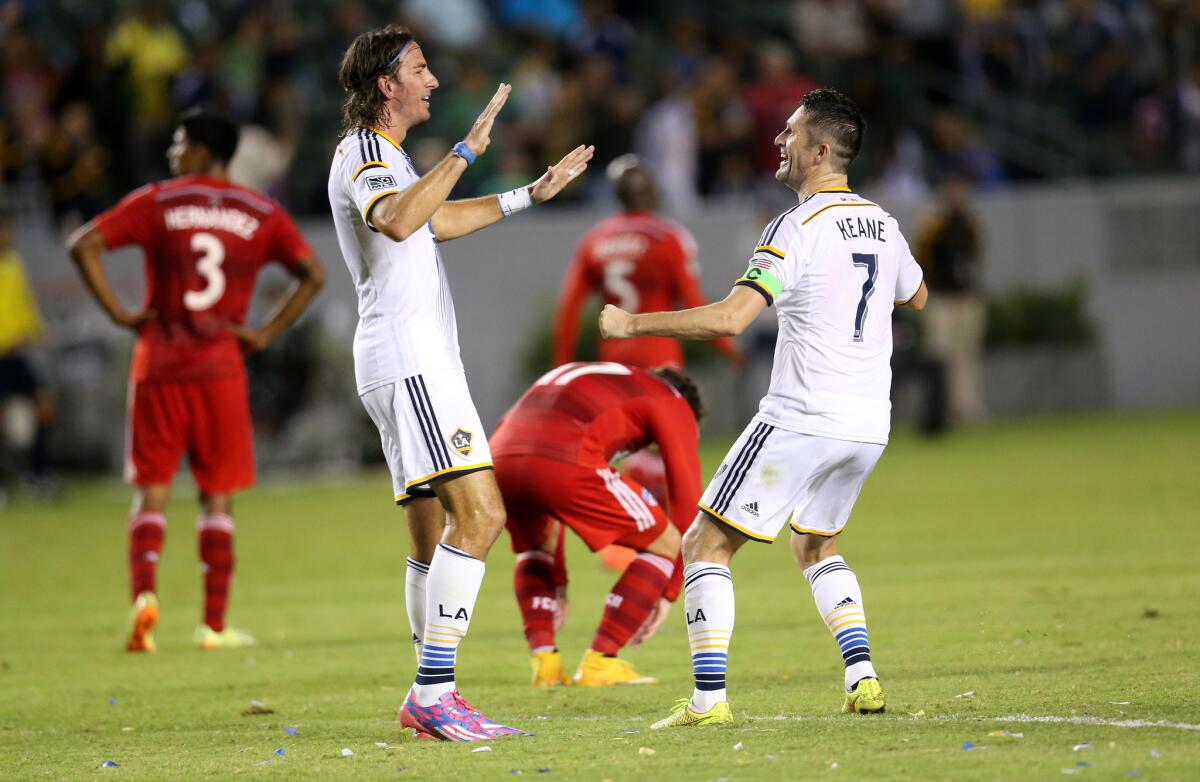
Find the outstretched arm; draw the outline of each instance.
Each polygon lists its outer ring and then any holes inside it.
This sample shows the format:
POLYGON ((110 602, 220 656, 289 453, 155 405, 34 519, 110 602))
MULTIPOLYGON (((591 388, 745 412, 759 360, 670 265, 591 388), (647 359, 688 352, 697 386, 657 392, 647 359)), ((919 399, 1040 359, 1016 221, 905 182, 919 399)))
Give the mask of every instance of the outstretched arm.
POLYGON ((502 206, 503 199, 515 199, 523 209, 531 204, 541 203, 554 197, 571 181, 583 173, 594 152, 594 147, 581 145, 569 153, 554 166, 549 166, 544 174, 532 184, 500 196, 495 195, 445 202, 432 214, 432 224, 434 232, 439 241, 447 241, 475 232, 496 222, 509 213, 502 206))
POLYGON ((639 336, 659 336, 693 340, 708 340, 739 335, 767 305, 764 297, 755 290, 739 285, 722 301, 700 307, 678 311, 631 314, 612 305, 606 305, 600 315, 600 330, 603 337, 609 339, 621 339, 639 336))

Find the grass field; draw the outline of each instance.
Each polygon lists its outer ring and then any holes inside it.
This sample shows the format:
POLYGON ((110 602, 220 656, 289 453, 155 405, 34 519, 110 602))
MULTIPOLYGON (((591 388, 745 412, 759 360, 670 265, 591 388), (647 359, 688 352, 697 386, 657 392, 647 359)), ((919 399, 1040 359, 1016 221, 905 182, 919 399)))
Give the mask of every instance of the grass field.
MULTIPOLYGON (((691 690, 686 639, 678 607, 656 640, 629 654, 641 670, 662 678, 658 686, 597 691, 532 691, 511 584, 512 559, 505 540, 497 547, 458 667, 464 693, 495 717, 537 732, 535 737, 497 742, 489 748, 405 740, 393 718, 414 670, 402 605, 404 534, 386 476, 265 483, 239 500, 239 569, 231 616, 261 639, 255 650, 204 654, 189 647, 201 600, 191 500, 181 492, 170 518, 159 587, 164 610, 155 657, 121 653, 126 601, 123 532, 128 490, 110 482, 72 484, 58 507, 16 505, 0 516, 0 778, 252 778, 497 779, 517 774, 584 780, 927 779, 1200 779, 1200 576, 1195 565, 1200 538, 1200 411, 1152 415, 1035 420, 962 432, 938 443, 898 435, 868 485, 842 544, 863 585, 875 659, 890 699, 886 716, 840 716, 841 660, 784 545, 748 545, 734 564, 739 618, 731 652, 730 693, 738 723, 730 728, 649 732, 646 726, 691 690), (245 714, 253 699, 274 713, 245 714)), ((612 576, 577 547, 572 550, 572 617, 560 643, 573 665, 589 640, 612 576)), ((714 440, 705 447, 706 469, 713 470, 727 442, 714 440)))

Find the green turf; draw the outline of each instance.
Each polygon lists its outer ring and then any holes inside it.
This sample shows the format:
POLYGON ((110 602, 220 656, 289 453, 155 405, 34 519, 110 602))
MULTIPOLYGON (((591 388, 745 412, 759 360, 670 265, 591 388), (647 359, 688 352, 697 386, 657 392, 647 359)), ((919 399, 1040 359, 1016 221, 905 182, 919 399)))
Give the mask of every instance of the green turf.
MULTIPOLYGON (((181 492, 172 513, 159 583, 164 611, 156 657, 121 653, 126 594, 123 531, 128 492, 114 483, 73 484, 59 507, 17 505, 0 515, 0 778, 229 778, 509 778, 514 771, 563 779, 992 779, 1058 779, 1066 769, 1088 779, 1200 779, 1199 577, 1194 562, 1200 539, 1200 412, 1038 420, 962 432, 937 443, 898 435, 866 488, 842 545, 864 588, 875 657, 891 700, 887 716, 840 717, 840 660, 785 545, 748 545, 734 564, 739 616, 732 648, 730 685, 737 726, 650 734, 646 726, 691 690, 685 634, 678 608, 656 640, 628 655, 640 669, 663 679, 659 686, 599 691, 534 691, 526 685, 528 667, 510 584, 512 557, 503 544, 494 554, 459 669, 464 692, 494 716, 537 732, 536 737, 498 742, 485 754, 470 746, 404 740, 393 718, 414 669, 402 604, 403 529, 385 475, 347 480, 271 481, 239 500, 239 571, 232 616, 262 640, 255 650, 206 654, 189 647, 200 598, 191 501, 181 492), (1003 722, 1016 715, 1189 723, 1194 728, 1003 722), (253 699, 266 703, 274 713, 243 716, 253 699)), ((572 617, 560 643, 572 665, 586 646, 612 575, 573 548, 572 617)), ((713 469, 726 443, 706 446, 706 468, 713 469)))

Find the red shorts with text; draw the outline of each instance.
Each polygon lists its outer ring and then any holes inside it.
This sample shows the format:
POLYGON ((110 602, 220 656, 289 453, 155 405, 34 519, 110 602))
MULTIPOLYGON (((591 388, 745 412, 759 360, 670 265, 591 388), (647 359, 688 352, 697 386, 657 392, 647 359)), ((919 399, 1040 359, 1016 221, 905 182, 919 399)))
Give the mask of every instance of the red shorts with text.
POLYGON ((190 380, 130 381, 125 477, 127 481, 139 486, 171 483, 183 455, 187 454, 193 475, 201 491, 207 494, 224 494, 253 485, 255 478, 252 428, 246 375, 242 373, 223 377, 190 380))
POLYGON ((662 508, 650 493, 641 486, 607 466, 584 466, 535 455, 494 456, 495 474, 506 508, 508 529, 512 537, 513 550, 518 553, 539 547, 547 538, 555 520, 560 521, 579 535, 593 552, 614 543, 641 551, 659 537, 670 522, 662 508))

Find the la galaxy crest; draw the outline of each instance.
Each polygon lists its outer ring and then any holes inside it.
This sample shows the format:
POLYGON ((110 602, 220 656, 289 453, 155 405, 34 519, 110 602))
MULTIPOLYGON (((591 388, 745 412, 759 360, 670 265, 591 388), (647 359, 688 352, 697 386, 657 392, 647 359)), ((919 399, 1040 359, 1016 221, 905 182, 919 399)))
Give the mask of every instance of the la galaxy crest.
POLYGON ((460 427, 450 436, 450 442, 453 448, 464 457, 469 456, 472 449, 473 433, 460 427))

